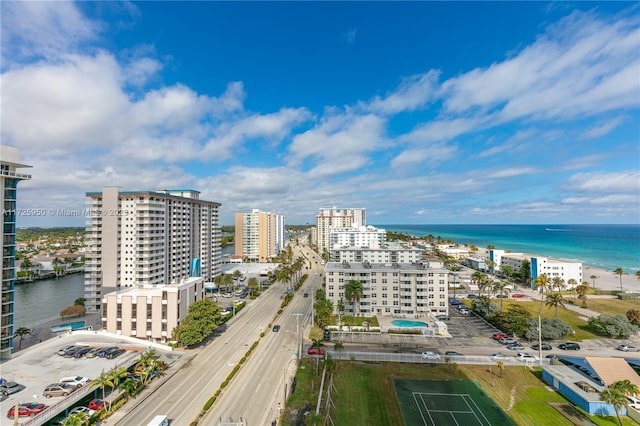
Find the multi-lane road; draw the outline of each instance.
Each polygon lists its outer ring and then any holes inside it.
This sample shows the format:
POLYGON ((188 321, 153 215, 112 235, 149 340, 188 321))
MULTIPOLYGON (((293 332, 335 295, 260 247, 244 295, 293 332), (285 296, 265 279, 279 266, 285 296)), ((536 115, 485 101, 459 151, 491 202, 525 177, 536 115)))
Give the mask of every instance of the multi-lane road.
POLYGON ((296 371, 298 353, 296 346, 302 347, 303 326, 308 323, 311 312, 312 297, 305 298, 301 295, 306 291, 310 293, 320 286, 322 265, 318 258, 310 261, 309 278, 281 314, 277 314, 286 290, 285 284, 279 283, 275 284, 256 300, 252 301, 234 318, 227 323, 225 329, 208 344, 201 348, 190 350, 181 362, 162 385, 119 420, 118 425, 145 425, 157 414, 166 414, 174 425, 188 425, 197 419, 207 401, 213 395, 254 342, 259 341, 258 345, 211 408, 200 421, 200 425, 217 425, 221 423, 231 423, 251 425, 268 425, 279 416, 279 407, 284 407, 285 390, 296 371), (274 324, 282 326, 278 332, 271 331, 274 324))

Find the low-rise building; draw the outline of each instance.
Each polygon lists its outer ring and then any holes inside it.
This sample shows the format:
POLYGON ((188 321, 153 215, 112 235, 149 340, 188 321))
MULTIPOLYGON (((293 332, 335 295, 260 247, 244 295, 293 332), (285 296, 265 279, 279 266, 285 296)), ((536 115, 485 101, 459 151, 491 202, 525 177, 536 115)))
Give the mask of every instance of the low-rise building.
POLYGON ((392 263, 368 263, 331 262, 326 265, 325 274, 325 292, 327 299, 332 301, 336 313, 338 313, 338 303, 341 299, 345 309, 344 314, 370 316, 380 315, 414 317, 425 317, 433 313, 445 315, 448 311, 448 272, 439 261, 410 264, 392 263), (345 294, 345 287, 351 280, 361 282, 363 290, 360 301, 348 301, 345 294))
POLYGON ((180 282, 166 285, 133 287, 123 287, 119 290, 106 294, 102 299, 102 316, 103 328, 110 333, 134 337, 159 343, 165 343, 171 339, 172 331, 186 317, 189 306, 204 297, 204 277, 191 277, 184 279, 180 282))

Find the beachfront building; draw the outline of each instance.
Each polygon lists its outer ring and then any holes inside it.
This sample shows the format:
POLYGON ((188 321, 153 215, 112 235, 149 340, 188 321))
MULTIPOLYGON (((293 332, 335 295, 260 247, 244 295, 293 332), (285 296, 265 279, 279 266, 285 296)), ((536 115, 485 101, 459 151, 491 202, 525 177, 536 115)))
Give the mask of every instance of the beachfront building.
POLYGON ((278 256, 280 252, 284 249, 284 216, 269 212, 263 212, 258 209, 254 209, 249 213, 235 213, 235 257, 242 259, 248 262, 254 262, 265 263, 278 256))
POLYGON ((448 313, 448 272, 438 260, 413 264, 389 263, 370 263, 328 262, 325 269, 325 295, 333 304, 335 313, 338 314, 338 302, 342 299, 345 309, 344 315, 406 317, 411 318, 428 317, 431 313, 444 314, 448 313), (359 302, 346 300, 345 287, 351 280, 360 282, 364 290, 359 302))
POLYGON ((91 249, 86 253, 85 276, 85 296, 87 311, 99 313, 103 297, 107 294, 122 288, 153 286, 164 286, 181 282, 188 277, 202 277, 207 283, 220 273, 221 251, 221 232, 219 224, 219 203, 201 200, 197 191, 188 190, 134 191, 121 191, 116 187, 105 187, 102 192, 87 192, 89 217, 86 232, 87 245, 91 249))
POLYGON ((337 228, 346 228, 366 226, 366 209, 362 208, 341 208, 333 207, 331 208, 320 208, 319 214, 316 217, 316 244, 320 253, 325 253, 331 249, 331 245, 330 234, 332 229, 337 228))
POLYGON ((580 285, 583 281, 582 263, 561 260, 538 256, 533 256, 521 253, 506 253, 500 250, 491 250, 488 257, 495 262, 496 270, 502 270, 505 266, 509 266, 514 271, 519 271, 524 261, 530 262, 530 276, 532 289, 535 285, 535 280, 541 275, 546 275, 550 282, 557 278, 563 281, 564 288, 571 288, 570 280, 576 281, 574 285, 580 285))
POLYGON ((440 244, 436 246, 436 250, 441 253, 451 257, 455 259, 463 259, 469 255, 469 249, 465 247, 461 247, 453 244, 440 244))
POLYGON ((362 226, 352 225, 354 226, 341 228, 335 227, 330 229, 329 241, 330 250, 353 247, 366 248, 380 248, 386 243, 386 231, 372 226, 362 226))
POLYGON ((20 163, 19 152, 16 148, 0 145, 0 192, 2 196, 2 205, 3 209, 2 224, 0 228, 0 240, 2 256, 2 277, 0 337, 0 358, 10 358, 13 350, 14 322, 14 290, 16 273, 15 264, 15 244, 16 222, 18 217, 17 206, 17 186, 20 181, 31 179, 30 175, 17 172, 17 169, 31 167, 20 163))
POLYGON ((173 329, 186 317, 189 306, 195 302, 202 299, 204 294, 204 279, 200 277, 192 277, 184 279, 177 283, 160 286, 125 287, 105 295, 102 300, 102 323, 103 329, 110 333, 138 338, 164 344, 171 339, 173 329))

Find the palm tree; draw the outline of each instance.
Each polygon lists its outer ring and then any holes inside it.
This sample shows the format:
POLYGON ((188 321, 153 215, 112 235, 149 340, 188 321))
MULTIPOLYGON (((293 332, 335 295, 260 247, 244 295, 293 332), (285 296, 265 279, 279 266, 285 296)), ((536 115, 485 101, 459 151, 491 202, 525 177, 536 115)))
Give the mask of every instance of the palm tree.
POLYGON ((637 385, 633 384, 629 379, 623 379, 625 380, 618 381, 609 386, 612 389, 614 389, 620 392, 626 396, 634 396, 640 393, 640 390, 637 385))
POLYGON ((122 368, 111 370, 108 374, 109 378, 110 377, 113 384, 113 387, 117 387, 120 382, 120 380, 128 376, 129 373, 127 369, 123 367, 120 367, 122 368))
POLYGON ((637 270, 635 274, 637 279, 640 280, 640 269, 638 270, 637 270))
POLYGON ((102 399, 105 400, 105 388, 107 387, 114 388, 115 386, 111 376, 103 370, 99 376, 93 380, 90 384, 91 387, 99 387, 102 391, 102 399))
POLYGON ((590 278, 592 280, 592 284, 594 289, 596 288, 595 281, 595 280, 599 277, 595 275, 591 275, 590 278))
POLYGON ((499 377, 502 378, 502 373, 505 368, 505 366, 504 361, 497 361, 497 364, 499 372, 499 377))
POLYGON ((30 269, 34 266, 33 265, 30 259, 31 258, 26 257, 24 259, 23 257, 20 267, 21 271, 25 271, 27 276, 33 275, 33 273, 30 269))
POLYGON ((621 268, 616 268, 613 272, 614 274, 619 276, 620 286, 620 291, 623 291, 622 282, 622 276, 624 273, 623 269, 621 268))
POLYGON ((628 400, 624 394, 618 390, 614 388, 610 388, 604 390, 600 392, 600 400, 606 403, 613 405, 620 426, 624 426, 623 425, 620 415, 620 409, 628 404, 628 400))
POLYGON ((544 300, 544 293, 548 291, 549 286, 549 282, 547 277, 546 274, 542 274, 537 277, 534 282, 536 290, 537 288, 541 295, 539 314, 539 316, 542 309, 542 308, 544 300))
POLYGON ((352 307, 355 317, 356 313, 356 305, 359 302, 363 295, 363 286, 361 282, 357 280, 350 280, 345 286, 345 296, 348 301, 352 304, 352 307))
POLYGON ((579 298, 582 302, 582 307, 587 307, 587 295, 589 290, 589 286, 587 281, 584 281, 582 284, 578 285, 575 289, 578 295, 578 300, 579 298))
POLYGON ((344 348, 344 344, 341 342, 339 341, 334 343, 334 350, 339 352, 343 350, 344 348))
POLYGON ((500 311, 504 310, 503 309, 503 303, 504 297, 509 291, 508 285, 506 282, 500 281, 496 281, 493 285, 493 289, 492 289, 494 293, 498 293, 501 297, 500 298, 500 311))
POLYGON ((127 401, 130 397, 134 395, 138 387, 138 383, 134 379, 128 378, 120 385, 120 391, 124 394, 127 401))
POLYGON ((556 288, 556 292, 559 293, 560 293, 561 288, 565 287, 564 286, 564 280, 560 277, 554 277, 552 280, 552 288, 556 288))
POLYGON ((32 330, 26 327, 20 327, 15 330, 14 335, 14 336, 18 336, 20 339, 18 343, 18 349, 20 349, 23 338, 27 335, 31 335, 32 331, 32 330))
POLYGON ((83 426, 89 424, 89 415, 85 412, 78 412, 70 415, 64 421, 63 426, 83 426))
POLYGON ((549 310, 551 307, 555 307, 555 317, 557 320, 558 308, 558 307, 562 307, 565 308, 565 305, 563 295, 560 293, 554 293, 556 294, 551 294, 547 296, 547 299, 545 305, 549 307, 549 310))

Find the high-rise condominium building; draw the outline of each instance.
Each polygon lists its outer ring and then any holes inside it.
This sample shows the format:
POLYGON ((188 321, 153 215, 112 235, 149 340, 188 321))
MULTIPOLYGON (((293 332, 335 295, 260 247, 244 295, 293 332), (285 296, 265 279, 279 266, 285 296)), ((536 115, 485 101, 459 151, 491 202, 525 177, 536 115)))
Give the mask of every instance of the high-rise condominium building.
POLYGON ((331 245, 330 232, 332 228, 346 228, 366 226, 366 209, 362 208, 339 208, 333 207, 331 208, 321 208, 316 218, 317 246, 319 251, 322 253, 331 249, 331 245))
POLYGON ((263 212, 257 209, 253 209, 251 213, 235 213, 235 256, 242 258, 250 262, 266 262, 273 258, 277 257, 284 247, 284 216, 269 212, 263 212))
POLYGON ((32 178, 30 175, 15 172, 19 168, 31 167, 19 163, 19 149, 0 145, 0 192, 3 196, 2 208, 3 206, 2 226, 0 230, 0 236, 2 256, 2 283, 0 341, 0 358, 10 358, 13 348, 14 320, 15 251, 15 237, 17 212, 16 207, 17 193, 17 185, 19 181, 32 178))
POLYGON ((206 282, 212 280, 220 271, 221 251, 219 216, 219 203, 199 200, 199 192, 190 190, 132 191, 121 192, 117 187, 105 187, 102 192, 87 193, 90 216, 87 223, 87 243, 90 249, 85 266, 85 295, 87 310, 99 312, 102 298, 105 294, 123 287, 159 286, 180 282, 190 276, 203 277, 206 282))

